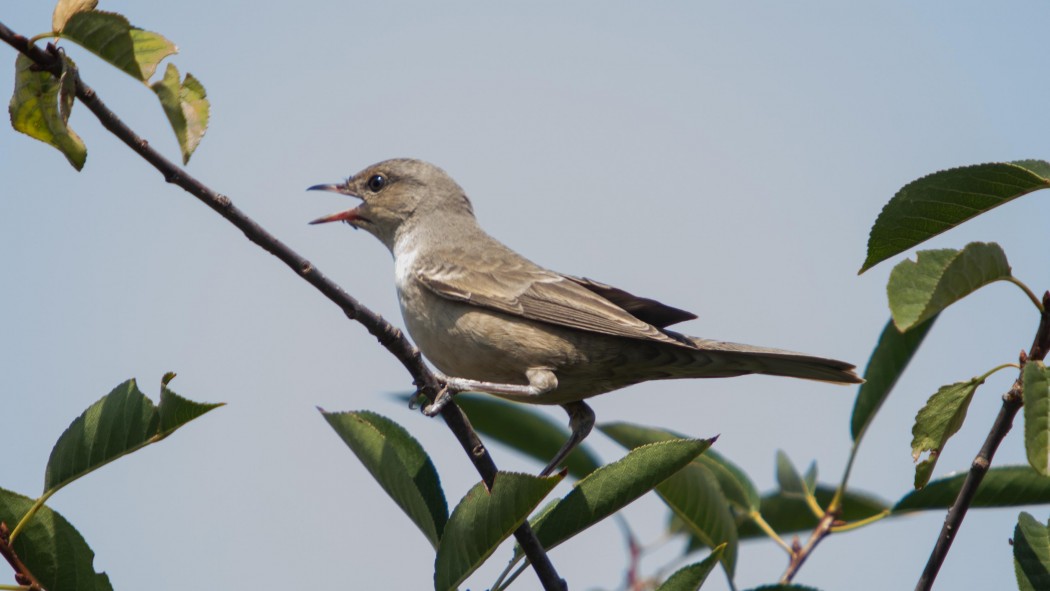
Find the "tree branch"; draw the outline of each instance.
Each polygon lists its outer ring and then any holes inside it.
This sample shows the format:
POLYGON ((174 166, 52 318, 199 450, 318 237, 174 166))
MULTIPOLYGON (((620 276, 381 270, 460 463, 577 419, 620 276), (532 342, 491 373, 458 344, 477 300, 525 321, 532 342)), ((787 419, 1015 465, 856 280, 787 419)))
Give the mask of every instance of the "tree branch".
POLYGON ((822 540, 832 533, 832 527, 842 524, 837 520, 838 511, 828 511, 821 518, 812 533, 805 547, 800 546, 797 536, 792 544, 789 564, 779 582, 782 585, 790 585, 793 579, 808 557, 822 540))
POLYGON ((6 523, 0 521, 0 556, 3 556, 15 571, 15 581, 20 585, 25 586, 28 591, 43 591, 43 587, 18 556, 10 542, 10 533, 6 523))
MULTIPOLYGON (((279 259, 341 309, 347 317, 360 323, 393 355, 397 358, 411 375, 417 388, 432 401, 443 386, 424 363, 419 352, 404 336, 400 330, 363 305, 328 278, 308 261, 263 228, 234 205, 228 197, 214 191, 150 147, 149 143, 130 129, 100 100, 95 91, 82 81, 78 73, 76 81, 76 97, 99 119, 100 123, 161 173, 166 181, 180 187, 201 201, 243 232, 248 239, 279 259)), ((497 468, 487 450, 470 425, 466 416, 457 405, 451 403, 442 408, 441 415, 469 457, 487 486, 492 487, 497 468)), ((540 579, 546 591, 565 590, 565 582, 560 578, 527 521, 513 533, 540 579)), ((46 52, 0 23, 0 38, 49 72, 56 74, 61 70, 56 48, 49 43, 46 52)))
MULTIPOLYGON (((916 586, 916 591, 926 591, 930 590, 982 481, 1000 444, 1012 427, 1013 420, 1023 405, 1022 386, 1022 378, 1019 376, 1008 392, 1004 394, 1001 409, 982 447, 974 460, 955 501, 949 511, 932 553, 916 586)), ((1050 290, 1043 295, 1040 323, 1028 353, 1021 352, 1022 375, 1024 363, 1028 360, 1044 360, 1050 350, 1050 290)))

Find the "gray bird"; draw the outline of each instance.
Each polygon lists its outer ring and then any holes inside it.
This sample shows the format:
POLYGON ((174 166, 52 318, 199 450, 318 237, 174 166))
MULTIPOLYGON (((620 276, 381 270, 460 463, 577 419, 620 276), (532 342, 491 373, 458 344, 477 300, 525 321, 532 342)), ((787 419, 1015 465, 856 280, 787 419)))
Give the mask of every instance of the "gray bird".
POLYGON ((456 392, 480 391, 518 402, 562 406, 570 416, 571 437, 541 474, 548 475, 591 430, 595 416, 583 399, 645 381, 664 379, 728 377, 759 373, 847 384, 862 383, 850 363, 775 349, 691 337, 666 329, 670 325, 697 317, 692 314, 593 280, 561 274, 536 265, 487 234, 476 222, 473 208, 463 189, 440 168, 420 160, 392 159, 371 166, 339 184, 314 185, 310 190, 330 191, 362 199, 358 207, 314 220, 312 224, 341 221, 375 235, 394 256, 396 289, 407 330, 426 358, 441 372, 447 389, 424 411, 434 415, 456 392))

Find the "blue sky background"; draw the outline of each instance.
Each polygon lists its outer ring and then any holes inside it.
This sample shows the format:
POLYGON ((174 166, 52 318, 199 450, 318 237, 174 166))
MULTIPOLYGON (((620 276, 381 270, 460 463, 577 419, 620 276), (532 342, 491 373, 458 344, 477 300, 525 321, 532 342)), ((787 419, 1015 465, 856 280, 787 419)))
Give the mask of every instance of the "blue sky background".
MULTIPOLYGON (((1045 2, 707 3, 354 3, 308 0, 290 6, 192 0, 149 5, 103 0, 102 6, 178 43, 177 66, 203 80, 212 103, 212 125, 188 169, 314 263, 367 305, 399 324, 390 257, 376 239, 342 226, 308 227, 306 221, 349 206, 340 196, 303 192, 308 185, 339 180, 376 161, 405 155, 440 164, 466 188, 487 231, 541 264, 610 283, 699 314, 681 329, 695 335, 792 349, 865 363, 888 316, 884 288, 893 260, 858 277, 869 228, 884 203, 905 183, 939 169, 981 162, 1050 157, 1046 24, 1050 8, 1045 2)), ((410 388, 408 375, 364 330, 211 211, 163 180, 78 106, 70 122, 90 148, 87 166, 77 174, 54 149, 9 131, 0 135, 0 251, 5 255, 0 311, 0 397, 7 450, 0 454, 0 486, 36 496, 53 441, 84 408, 132 375, 153 398, 165 370, 180 374, 171 387, 191 399, 230 403, 162 443, 115 463, 56 495, 50 503, 82 531, 117 589, 227 588, 412 589, 432 587, 431 548, 321 419, 315 408, 376 410, 407 426, 432 455, 453 504, 478 478, 444 426, 411 413, 389 395, 410 388)), ((847 457, 854 389, 765 377, 643 384, 594 400, 599 421, 632 421, 701 436, 721 435, 716 448, 744 468, 764 491, 773 488, 774 453, 781 448, 801 467, 817 459, 823 481, 837 482, 847 457)), ((915 413, 934 390, 1012 360, 1029 344, 1038 318, 1019 290, 997 283, 945 312, 870 431, 855 468, 853 485, 893 502, 911 487, 910 430, 915 413)), ((825 540, 796 580, 822 589, 899 589, 914 586, 944 518, 942 511, 885 522, 825 540)), ((1050 285, 1044 234, 1050 206, 1039 192, 940 237, 924 247, 960 247, 975 239, 1002 243, 1017 276, 1040 292, 1050 285)), ((1018 509, 971 512, 944 567, 937 588, 1005 588, 1013 585, 1010 539, 1018 509)), ((67 43, 86 79, 124 120, 175 160, 178 148, 151 91, 67 43)), ((610 519, 552 552, 553 561, 576 590, 620 587, 627 553, 619 529, 610 519)), ((947 446, 935 475, 966 468, 983 440, 1012 376, 1003 371, 978 392, 963 430, 947 446)), ((765 541, 743 545, 736 579, 741 589, 776 580, 787 563, 781 550, 765 541)), ((48 3, 17 2, 0 9, 0 21, 28 36, 50 27, 48 3)), ((659 540, 667 511, 650 495, 626 512, 642 543, 659 540)), ((466 586, 486 589, 511 551, 506 546, 466 586)), ((1014 429, 994 463, 1023 463, 1021 432, 1014 429)), ((540 467, 494 445, 495 460, 504 469, 535 471, 540 467)), ((608 461, 623 451, 597 433, 588 442, 608 461)), ((676 554, 674 543, 642 562, 649 573, 676 554)), ((9 97, 13 78, 9 65, 0 92, 9 97)), ((1044 505, 1027 509, 1042 521, 1050 514, 1044 505)), ((531 573, 517 588, 539 588, 531 573)), ((704 589, 726 588, 717 574, 704 589)))

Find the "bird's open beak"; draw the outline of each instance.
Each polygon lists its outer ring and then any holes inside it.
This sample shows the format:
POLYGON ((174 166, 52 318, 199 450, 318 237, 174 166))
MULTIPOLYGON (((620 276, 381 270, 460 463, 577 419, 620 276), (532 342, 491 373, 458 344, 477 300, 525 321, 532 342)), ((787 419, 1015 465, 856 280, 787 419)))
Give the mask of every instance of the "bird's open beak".
MULTIPOLYGON (((317 224, 340 221, 351 222, 359 217, 358 208, 353 208, 348 210, 319 218, 308 223, 311 224, 317 224)), ((316 190, 334 192, 359 198, 358 196, 350 192, 346 184, 320 184, 309 187, 307 190, 316 190)))

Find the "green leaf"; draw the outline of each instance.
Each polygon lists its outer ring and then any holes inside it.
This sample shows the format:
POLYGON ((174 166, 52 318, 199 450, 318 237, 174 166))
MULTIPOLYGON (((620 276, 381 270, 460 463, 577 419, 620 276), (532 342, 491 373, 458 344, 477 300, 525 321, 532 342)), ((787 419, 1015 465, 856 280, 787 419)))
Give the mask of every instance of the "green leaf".
POLYGON ((123 15, 101 11, 81 11, 71 15, 60 32, 62 37, 77 43, 109 63, 140 81, 147 82, 153 75, 158 65, 164 58, 177 52, 175 45, 159 34, 132 27, 123 15))
MULTIPOLYGON (((709 469, 717 479, 727 500, 743 513, 748 513, 759 508, 761 500, 757 489, 744 471, 713 449, 709 449, 693 461, 709 469)), ((687 439, 686 436, 666 430, 624 423, 606 423, 598 426, 599 430, 625 447, 634 448, 648 443, 678 439, 687 439)))
POLYGON ((1044 526, 1028 513, 1022 512, 1019 516, 1018 522, 1014 532, 1013 543, 1014 563, 1019 591, 1034 591, 1050 589, 1050 527, 1044 526))
POLYGON ((989 283, 1011 278, 1011 270, 1004 253, 999 245, 991 243, 972 242, 960 251, 952 249, 931 250, 917 252, 917 261, 904 260, 895 267, 890 275, 887 288, 890 309, 896 326, 903 332, 936 315, 950 305, 989 283))
POLYGON ((815 459, 810 465, 803 477, 803 481, 807 491, 814 491, 817 485, 818 467, 815 459))
POLYGON ((781 450, 777 450, 776 457, 776 479, 781 490, 785 495, 805 498, 809 493, 805 482, 800 474, 785 453, 781 450))
POLYGON ((674 573, 654 591, 698 591, 719 560, 725 548, 724 544, 713 549, 708 557, 702 561, 685 566, 674 573))
POLYGON ((75 65, 67 56, 62 59, 62 77, 58 80, 47 71, 35 71, 35 62, 21 54, 17 55, 15 68, 16 72, 15 89, 9 104, 9 113, 12 126, 15 130, 53 146, 63 153, 72 166, 78 171, 82 169, 86 160, 87 151, 83 141, 67 124, 75 89, 75 65))
POLYGON ((600 468, 575 484, 571 492, 545 511, 533 524, 536 535, 543 547, 549 550, 619 510, 673 475, 706 450, 711 444, 710 440, 683 439, 650 444, 631 450, 624 458, 600 468))
POLYGON ((483 482, 475 485, 453 511, 438 549, 435 561, 435 590, 442 591, 454 589, 482 564, 509 535, 524 522, 528 515, 557 484, 564 476, 537 477, 525 474, 499 472, 496 476, 492 490, 487 490, 483 482))
MULTIPOLYGON (((991 467, 979 486, 971 507, 978 508, 1006 507, 1050 503, 1050 477, 1042 476, 1028 466, 991 467)), ((923 490, 913 491, 902 498, 893 509, 894 514, 920 510, 937 510, 949 508, 953 504, 966 477, 967 473, 961 473, 956 475, 932 481, 923 490)))
POLYGON ((1023 373, 1024 427, 1026 451, 1029 463, 1036 471, 1045 476, 1050 475, 1050 372, 1042 362, 1037 360, 1030 360, 1025 365, 1023 373))
POLYGON ((76 479, 118 458, 164 438, 189 421, 221 405, 195 403, 182 398, 163 388, 160 407, 155 406, 137 387, 135 379, 123 383, 91 406, 66 429, 53 448, 46 470, 44 488, 45 494, 51 494, 76 479))
POLYGON ((204 136, 209 121, 210 105, 203 87, 195 77, 187 73, 184 80, 180 82, 179 73, 175 65, 169 63, 162 81, 155 82, 151 87, 158 97, 177 138, 183 158, 183 163, 186 164, 204 136))
MULTIPOLYGON (((59 514, 44 505, 36 513, 14 541, 14 550, 47 591, 113 591, 107 576, 103 573, 96 573, 93 567, 94 553, 77 530, 59 514)), ((12 527, 27 513, 34 503, 32 499, 0 488, 0 521, 12 527)))
MULTIPOLYGON (((545 464, 551 460, 568 438, 568 430, 547 416, 522 404, 508 402, 484 395, 464 394, 456 396, 456 402, 468 416, 475 430, 545 464)), ((571 475, 578 479, 587 476, 602 464, 587 446, 579 445, 568 457, 564 464, 571 475)))
POLYGON ((897 329, 892 320, 888 321, 870 358, 864 374, 865 382, 860 386, 851 419, 851 435, 855 443, 859 440, 904 371, 938 316, 934 315, 903 333, 897 329))
POLYGON ((52 31, 57 32, 61 32, 69 18, 75 13, 94 10, 99 0, 59 0, 53 12, 52 23, 52 31))
MULTIPOLYGON (((811 530, 816 526, 818 521, 804 500, 795 495, 791 495, 778 491, 762 498, 760 513, 765 521, 780 535, 811 530)), ((839 518, 847 523, 869 518, 890 509, 886 503, 869 494, 848 490, 842 497, 842 512, 839 518)), ((827 507, 834 496, 836 486, 818 485, 813 494, 819 506, 827 507)), ((749 520, 740 524, 738 530, 740 539, 765 537, 765 533, 749 520)))
POLYGON ((705 546, 712 548, 725 544, 725 549, 721 560, 730 578, 734 575, 738 544, 738 536, 736 522, 717 480, 712 472, 705 467, 695 463, 691 463, 655 488, 660 496, 674 512, 689 528, 694 537, 705 546))
POLYGON ((958 431, 964 421, 968 407, 977 388, 985 381, 981 378, 972 378, 971 380, 943 386, 929 398, 926 404, 918 413, 912 430, 913 438, 912 444, 913 458, 917 463, 922 453, 929 452, 928 457, 917 465, 914 486, 917 490, 923 487, 929 482, 932 471, 947 440, 958 431))
POLYGON ((168 380, 162 380, 162 387, 159 404, 157 409, 160 419, 160 429, 157 435, 161 438, 166 437, 183 425, 222 405, 221 403, 201 403, 189 400, 178 395, 167 387, 168 380))
POLYGON ((1038 160, 1025 160, 1011 163, 988 163, 941 171, 914 181, 901 189, 885 206, 872 228, 869 239, 867 256, 860 273, 893 256, 907 250, 992 208, 1034 191, 1050 187, 1050 163, 1038 160))
POLYGON ((380 485, 421 531, 436 550, 439 546, 448 518, 447 505, 436 469, 423 448, 405 429, 390 419, 369 411, 330 413, 321 410, 322 416, 355 454, 380 485))

